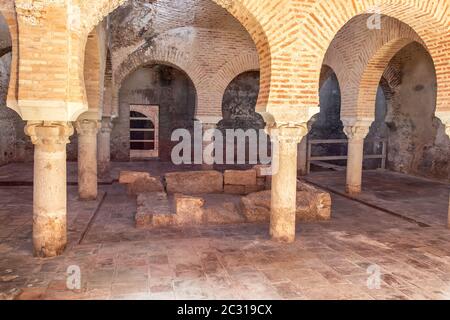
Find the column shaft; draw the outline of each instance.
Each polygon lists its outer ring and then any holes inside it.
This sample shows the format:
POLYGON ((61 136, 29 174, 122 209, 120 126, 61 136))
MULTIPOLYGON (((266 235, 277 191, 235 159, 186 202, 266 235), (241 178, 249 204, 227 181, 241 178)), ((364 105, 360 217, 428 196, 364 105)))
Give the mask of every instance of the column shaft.
POLYGON ((66 145, 69 141, 68 139, 73 133, 73 127, 67 123, 61 123, 29 122, 25 130, 30 137, 35 146, 34 161, 33 214, 33 243, 35 255, 39 257, 53 257, 62 254, 67 244, 67 223, 66 166, 66 145))
POLYGON ((351 195, 356 195, 362 192, 362 187, 363 160, 364 154, 364 140, 367 135, 369 131, 369 126, 356 125, 352 126, 346 126, 344 130, 348 138, 348 158, 347 165, 346 188, 346 192, 351 195))
POLYGON ((111 118, 103 118, 101 130, 99 131, 98 138, 98 171, 99 177, 104 178, 108 178, 110 174, 110 161, 111 157, 110 154, 111 146, 110 148, 112 125, 111 118))
POLYGON ((76 123, 76 126, 78 134, 78 180, 79 196, 81 200, 96 200, 98 192, 97 177, 97 144, 98 122, 94 120, 81 120, 76 123))
POLYGON ((308 140, 306 135, 301 141, 299 145, 298 146, 298 168, 299 174, 303 176, 307 175, 307 157, 308 157, 307 153, 308 145, 308 140))
POLYGON ((348 150, 347 175, 346 186, 346 192, 349 194, 359 194, 362 189, 362 182, 363 162, 364 140, 358 139, 349 139, 348 150))
POLYGON ((279 242, 290 243, 295 241, 296 231, 297 186, 297 152, 298 144, 307 133, 307 127, 304 125, 297 127, 279 127, 270 130, 272 141, 276 142, 276 147, 274 148, 273 163, 274 174, 272 178, 271 203, 270 230, 270 235, 273 240, 279 242))

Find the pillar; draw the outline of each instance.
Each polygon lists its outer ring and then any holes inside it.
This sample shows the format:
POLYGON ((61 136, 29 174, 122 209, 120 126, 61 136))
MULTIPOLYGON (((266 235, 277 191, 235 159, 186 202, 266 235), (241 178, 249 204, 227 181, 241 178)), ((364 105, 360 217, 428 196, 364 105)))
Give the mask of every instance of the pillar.
POLYGON ((272 240, 285 243, 291 243, 295 241, 296 231, 297 168, 297 152, 298 145, 302 139, 307 134, 308 130, 306 124, 295 126, 276 126, 268 130, 274 145, 272 166, 273 170, 271 198, 270 235, 272 240))
POLYGON ((33 212, 33 243, 35 255, 39 257, 53 257, 62 254, 67 244, 67 201, 66 186, 67 182, 66 163, 66 144, 69 143, 69 138, 73 133, 73 128, 71 124, 66 122, 28 122, 24 132, 31 137, 32 142, 35 146, 34 155, 33 212))
POLYGON ((307 136, 303 137, 303 138, 298 146, 298 170, 300 175, 304 176, 308 174, 307 169, 308 148, 308 140, 307 136))
POLYGON ((97 180, 97 136, 99 125, 97 120, 81 120, 76 122, 76 128, 78 135, 78 182, 79 196, 80 200, 96 200, 98 191, 97 180))
POLYGON ((344 131, 348 138, 348 156, 347 167, 346 188, 346 192, 351 195, 356 195, 361 193, 362 187, 363 158, 364 156, 364 140, 369 132, 369 125, 356 124, 354 125, 344 127, 344 131))
POLYGON ((111 150, 110 146, 112 127, 113 129, 112 121, 110 117, 103 117, 101 124, 101 127, 98 134, 98 171, 99 177, 104 178, 110 178, 110 160, 111 156, 110 155, 111 150))

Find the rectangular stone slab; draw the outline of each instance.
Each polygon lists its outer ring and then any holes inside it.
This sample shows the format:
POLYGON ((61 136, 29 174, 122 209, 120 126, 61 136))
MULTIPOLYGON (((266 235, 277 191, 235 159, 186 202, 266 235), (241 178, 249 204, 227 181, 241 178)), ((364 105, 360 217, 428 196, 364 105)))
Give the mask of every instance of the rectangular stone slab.
POLYGON ((225 171, 224 177, 224 181, 225 185, 245 185, 243 186, 256 185, 257 183, 257 173, 255 169, 250 169, 252 170, 239 171, 241 170, 229 170, 225 171))
POLYGON ((223 176, 221 172, 210 170, 212 171, 201 171, 181 172, 167 173, 165 177, 167 186, 167 193, 180 193, 190 195, 212 193, 223 193, 223 176))

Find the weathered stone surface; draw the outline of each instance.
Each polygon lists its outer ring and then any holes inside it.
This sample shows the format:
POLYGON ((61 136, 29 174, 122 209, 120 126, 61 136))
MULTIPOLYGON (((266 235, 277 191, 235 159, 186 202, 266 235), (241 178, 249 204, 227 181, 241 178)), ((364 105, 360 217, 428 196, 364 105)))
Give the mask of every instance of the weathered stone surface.
POLYGON ((224 193, 228 194, 239 195, 245 195, 246 193, 246 187, 243 185, 225 185, 224 188, 224 193))
POLYGON ((145 178, 150 177, 150 174, 147 172, 124 171, 123 171, 121 171, 119 177, 119 183, 122 184, 129 184, 134 183, 137 179, 141 178, 145 178))
POLYGON ((256 192, 262 191, 265 190, 265 186, 253 185, 247 185, 249 186, 245 186, 245 194, 250 194, 256 192))
POLYGON ((256 170, 257 178, 264 178, 268 175, 263 173, 267 172, 269 168, 270 170, 270 166, 268 165, 257 165, 252 168, 255 170, 256 170))
POLYGON ((225 195, 206 195, 205 198, 204 214, 206 223, 210 225, 236 224, 245 222, 245 218, 240 212, 239 207, 240 197, 238 196, 223 194, 225 195))
POLYGON ((159 177, 153 177, 147 172, 122 171, 119 178, 119 183, 128 185, 128 193, 131 195, 137 195, 141 193, 160 192, 164 192, 164 188, 159 177))
POLYGON ((138 195, 137 200, 137 213, 135 217, 136 225, 137 228, 144 228, 164 226, 168 226, 173 224, 174 218, 175 213, 170 204, 166 193, 143 193, 138 195))
POLYGON ((267 190, 271 190, 272 184, 272 176, 267 176, 265 182, 265 189, 267 190))
POLYGON ((332 203, 331 196, 328 192, 301 181, 297 184, 297 217, 302 210, 301 219, 305 221, 327 220, 331 219, 331 207, 332 203))
POLYGON ((190 196, 179 194, 175 194, 175 201, 176 209, 175 224, 180 226, 189 225, 199 225, 203 224, 203 217, 204 213, 202 209, 205 203, 204 198, 190 196))
POLYGON ((133 183, 129 184, 128 185, 128 194, 133 195, 137 195, 141 193, 158 192, 164 192, 164 188, 159 178, 148 176, 150 177, 144 177, 136 179, 133 183))
MULTIPOLYGON (((328 193, 302 182, 298 184, 296 217, 297 222, 306 221, 318 221, 329 220, 331 217, 331 197, 328 193)), ((271 191, 269 190, 253 193, 241 199, 241 210, 249 222, 266 222, 270 221, 271 191)))
POLYGON ((254 193, 242 198, 241 201, 241 209, 248 222, 266 222, 270 221, 270 203, 271 191, 262 191, 260 192, 254 193))
POLYGON ((167 185, 167 189, 168 193, 178 193, 191 195, 195 194, 218 193, 223 193, 223 176, 221 172, 210 170, 212 171, 202 171, 182 172, 168 173, 165 177, 167 185))
POLYGON ((261 186, 265 188, 266 184, 266 177, 257 177, 257 181, 256 185, 261 186))
POLYGON ((257 175, 255 168, 250 170, 229 170, 225 171, 224 176, 224 181, 225 185, 256 185, 256 181, 257 175))

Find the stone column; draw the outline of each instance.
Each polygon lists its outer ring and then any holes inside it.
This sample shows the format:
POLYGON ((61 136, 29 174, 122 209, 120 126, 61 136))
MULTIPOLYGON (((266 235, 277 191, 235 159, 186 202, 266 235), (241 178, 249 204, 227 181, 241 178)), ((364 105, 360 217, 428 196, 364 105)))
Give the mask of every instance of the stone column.
POLYGON ((110 161, 111 155, 110 156, 111 149, 110 147, 112 127, 113 129, 112 121, 110 117, 103 117, 101 125, 101 129, 99 130, 98 137, 98 171, 99 177, 104 178, 110 178, 110 161))
POLYGON ((362 187, 363 158, 364 154, 364 140, 369 132, 369 126, 361 124, 357 124, 353 125, 344 127, 344 131, 348 138, 348 156, 347 169, 346 188, 346 192, 351 195, 356 195, 361 193, 362 187))
POLYGON ((97 136, 99 125, 98 121, 94 120, 84 120, 76 121, 76 128, 78 135, 78 187, 80 200, 96 200, 98 192, 97 177, 97 136))
POLYGON ((69 143, 69 138, 73 133, 73 128, 70 123, 62 122, 28 122, 25 130, 26 134, 30 136, 32 141, 35 146, 34 157, 33 229, 33 242, 35 255, 39 257, 53 257, 62 254, 67 244, 67 205, 66 182, 67 178, 66 167, 66 144, 69 143))
POLYGON ((275 241, 287 243, 291 243, 295 241, 296 229, 297 167, 297 146, 308 131, 306 123, 297 125, 278 125, 268 129, 269 133, 274 144, 272 181, 271 200, 270 233, 271 238, 275 241))
POLYGON ((303 176, 307 175, 307 170, 308 144, 308 140, 307 136, 303 137, 303 138, 298 146, 298 168, 299 174, 303 176))

